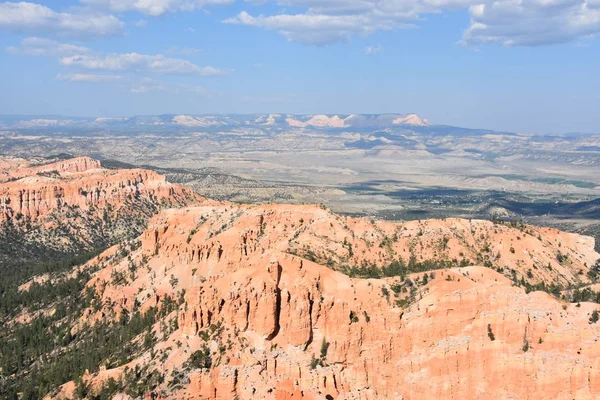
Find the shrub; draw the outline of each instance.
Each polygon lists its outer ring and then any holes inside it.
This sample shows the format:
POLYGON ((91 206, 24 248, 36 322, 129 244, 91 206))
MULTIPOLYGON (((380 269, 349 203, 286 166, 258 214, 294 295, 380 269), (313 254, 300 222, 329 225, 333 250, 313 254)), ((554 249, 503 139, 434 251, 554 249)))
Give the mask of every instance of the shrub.
POLYGON ((314 370, 320 363, 321 362, 320 359, 315 358, 314 354, 313 353, 312 358, 310 365, 310 368, 314 370))
POLYGON ((210 369, 212 365, 212 361, 211 357, 210 350, 206 345, 203 345, 202 349, 195 351, 190 357, 188 361, 189 366, 195 369, 199 368, 203 368, 210 369))
POLYGON ((491 325, 492 324, 488 324, 487 328, 488 336, 491 341, 495 341, 495 336, 492 330, 491 325))
POLYGON ((321 345, 320 354, 321 358, 325 358, 327 354, 328 348, 330 344, 331 343, 327 342, 325 338, 324 338, 321 345))
POLYGON ((363 311, 364 316, 365 318, 365 320, 368 324, 370 321, 370 317, 366 311, 363 311))
POLYGON ((387 298, 389 298, 390 292, 389 294, 389 290, 385 287, 382 286, 381 289, 383 297, 384 295, 387 298))

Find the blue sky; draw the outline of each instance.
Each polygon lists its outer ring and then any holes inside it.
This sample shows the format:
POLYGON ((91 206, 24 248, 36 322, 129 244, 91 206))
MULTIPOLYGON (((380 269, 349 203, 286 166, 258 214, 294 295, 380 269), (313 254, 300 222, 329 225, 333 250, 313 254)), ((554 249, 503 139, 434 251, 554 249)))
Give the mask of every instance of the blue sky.
POLYGON ((600 31, 600 0, 286 0, 270 1, 210 0, 85 0, 26 3, 0 2, 0 114, 56 114, 78 116, 123 116, 170 113, 355 113, 414 112, 434 123, 534 133, 583 131, 600 133, 600 43, 595 34, 600 31))

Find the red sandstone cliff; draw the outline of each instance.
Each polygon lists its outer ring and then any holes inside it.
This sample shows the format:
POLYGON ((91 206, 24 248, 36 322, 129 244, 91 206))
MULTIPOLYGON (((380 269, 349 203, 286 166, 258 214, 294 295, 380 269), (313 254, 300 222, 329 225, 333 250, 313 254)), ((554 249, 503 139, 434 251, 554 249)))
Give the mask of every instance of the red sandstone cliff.
POLYGON ((42 256, 60 258, 64 256, 97 250, 137 236, 145 227, 150 217, 165 208, 193 204, 205 200, 187 188, 166 182, 165 178, 152 171, 140 169, 103 169, 99 161, 86 157, 50 162, 42 159, 28 160, 0 157, 0 241, 3 246, 0 250, 0 263, 13 262, 41 261, 42 256))
POLYGON ((14 161, 0 168, 0 176, 5 176, 5 181, 0 186, 0 219, 28 217, 35 220, 65 206, 74 206, 86 211, 91 207, 102 207, 109 203, 118 204, 133 196, 147 195, 162 199, 193 197, 191 191, 182 187, 166 183, 165 178, 152 171, 137 169, 111 170, 103 169, 99 161, 86 157, 79 157, 74 159, 64 160, 45 165, 24 167, 14 161))
MULTIPOLYGON (((488 222, 454 219, 393 224, 341 217, 315 206, 248 206, 214 203, 203 206, 165 211, 153 218, 130 259, 120 259, 114 247, 88 265, 105 265, 88 284, 96 289, 105 306, 99 311, 88 310, 84 320, 117 319, 122 310, 146 309, 157 304, 167 295, 184 298, 177 311, 165 318, 177 321, 177 329, 162 336, 160 323, 153 327, 160 338, 153 351, 136 358, 128 367, 139 365, 158 370, 165 376, 164 384, 154 392, 168 399, 323 399, 462 399, 466 398, 595 399, 600 392, 600 324, 587 323, 595 304, 564 304, 543 291, 527 293, 508 278, 488 267, 464 267, 414 274, 402 282, 399 278, 357 279, 336 271, 346 264, 384 265, 399 257, 407 259, 411 253, 420 259, 476 259, 479 253, 494 255, 485 259, 511 277, 513 268, 518 279, 549 283, 586 281, 587 268, 599 258, 590 239, 549 229, 530 227, 513 228, 488 222), (209 348, 213 364, 211 369, 186 369, 186 362, 194 351, 209 348), (188 382, 180 389, 169 386, 170 375, 184 369, 188 382), (138 267, 133 277, 115 283, 115 272, 126 271, 133 264, 138 267)), ((88 382, 97 385, 109 377, 121 376, 124 366, 86 377, 88 382)), ((72 397, 73 383, 64 386, 58 396, 72 397)))

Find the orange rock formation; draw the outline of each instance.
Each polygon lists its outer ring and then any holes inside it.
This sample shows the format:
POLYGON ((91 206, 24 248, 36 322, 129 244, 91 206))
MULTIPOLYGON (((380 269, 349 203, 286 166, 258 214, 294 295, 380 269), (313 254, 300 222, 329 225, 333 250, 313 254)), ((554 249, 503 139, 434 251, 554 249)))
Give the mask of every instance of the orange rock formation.
POLYGON ((26 217, 36 220, 47 215, 54 210, 58 210, 65 206, 75 206, 87 211, 90 207, 104 207, 107 203, 118 204, 133 196, 143 195, 172 200, 176 203, 179 199, 196 196, 187 189, 167 183, 164 178, 152 171, 137 169, 113 170, 103 169, 98 161, 85 156, 42 165, 29 165, 23 160, 4 160, 0 165, 0 176, 5 181, 0 184, 0 220, 26 217))
MULTIPOLYGON (((375 222, 341 217, 319 207, 282 205, 250 206, 206 202, 202 206, 164 211, 153 218, 129 260, 120 258, 114 248, 89 263, 104 266, 88 284, 96 289, 106 306, 99 311, 88 310, 86 321, 118 317, 122 310, 146 309, 157 304, 167 295, 183 299, 178 310, 165 319, 177 321, 177 330, 161 336, 161 323, 153 327, 161 338, 152 353, 145 353, 128 365, 150 366, 164 373, 167 379, 155 392, 167 399, 480 399, 595 399, 600 394, 600 324, 587 323, 595 304, 564 304, 544 292, 526 293, 505 275, 534 282, 556 283, 584 282, 588 267, 599 258, 591 239, 546 228, 504 226, 489 222, 454 219, 400 223, 375 222), (485 267, 470 266, 417 273, 402 282, 399 278, 357 279, 334 270, 349 265, 386 265, 399 257, 408 260, 412 255, 419 260, 483 260, 506 275, 485 267), (209 348, 213 368, 187 370, 188 382, 181 388, 169 388, 169 378, 174 370, 186 370, 186 362, 195 350, 209 348), (114 272, 126 271, 132 263, 138 266, 134 277, 114 283, 114 272)), ((89 376, 88 381, 94 384, 122 373, 124 366, 89 376)), ((64 386, 57 397, 72 397, 73 383, 64 386)))

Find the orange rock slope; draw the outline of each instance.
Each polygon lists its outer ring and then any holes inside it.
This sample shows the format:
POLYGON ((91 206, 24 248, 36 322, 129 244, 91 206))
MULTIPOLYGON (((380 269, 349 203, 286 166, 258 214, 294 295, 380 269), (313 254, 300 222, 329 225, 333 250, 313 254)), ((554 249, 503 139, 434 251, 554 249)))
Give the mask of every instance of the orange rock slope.
MULTIPOLYGON (((166 379, 147 398, 190 399, 466 399, 595 399, 600 395, 600 325, 587 322, 597 304, 564 304, 543 291, 529 293, 492 268, 470 266, 415 273, 408 278, 358 279, 334 270, 353 265, 386 265, 395 259, 442 260, 483 260, 507 275, 533 282, 558 283, 585 281, 588 268, 600 257, 589 238, 544 228, 499 226, 488 221, 453 220, 391 223, 345 218, 315 206, 247 206, 207 202, 199 207, 166 210, 154 217, 126 259, 114 247, 88 264, 103 267, 89 283, 102 299, 103 309, 87 311, 84 322, 118 318, 124 310, 147 309, 160 303, 167 295, 181 299, 178 309, 153 327, 160 339, 152 351, 142 353, 126 367, 142 366, 159 371, 166 379), (212 362, 211 369, 191 369, 186 362, 196 350, 209 351, 212 362), (186 378, 173 385, 172 378, 182 371, 186 378), (176 330, 164 330, 176 321, 176 330)), ((123 376, 125 365, 86 376, 86 381, 96 386, 110 377, 123 376)), ((73 382, 63 386, 56 398, 73 398, 73 382)))
POLYGON ((166 182, 165 178, 152 171, 137 169, 111 170, 102 168, 100 162, 86 156, 39 165, 31 165, 30 161, 18 159, 4 159, 0 164, 0 220, 27 217, 34 221, 66 206, 75 206, 85 211, 92 207, 103 207, 109 204, 117 205, 129 198, 145 195, 154 197, 159 201, 166 198, 170 202, 188 204, 182 199, 195 197, 190 190, 166 182))

